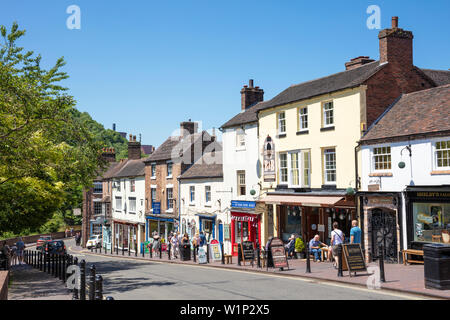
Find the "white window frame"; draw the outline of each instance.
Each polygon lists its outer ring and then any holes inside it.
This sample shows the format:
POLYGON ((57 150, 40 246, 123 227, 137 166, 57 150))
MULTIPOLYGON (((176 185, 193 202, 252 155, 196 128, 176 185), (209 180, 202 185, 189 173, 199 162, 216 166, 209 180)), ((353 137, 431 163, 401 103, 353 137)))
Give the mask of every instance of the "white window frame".
POLYGON ((169 187, 167 188, 166 189, 166 202, 167 208, 166 212, 172 212, 174 208, 173 188, 174 187, 169 187), (171 190, 171 198, 169 198, 169 191, 167 190, 171 190), (171 204, 171 206, 168 205, 171 204))
POLYGON ((236 174, 237 182, 237 195, 240 196, 246 196, 247 192, 246 183, 246 174, 245 170, 237 170, 236 174), (243 185, 245 189, 245 194, 241 194, 241 189, 242 183, 241 185, 240 176, 242 173, 244 176, 244 183, 243 185))
POLYGON ((150 202, 150 212, 153 212, 153 202, 157 202, 155 201, 156 199, 156 191, 157 189, 156 185, 151 185, 150 202), (153 197, 153 192, 155 193, 155 197, 153 197))
POLYGON ((151 179, 156 179, 156 163, 151 163, 151 179))
POLYGON ((209 185, 207 186, 205 186, 205 203, 208 205, 212 204, 211 203, 211 186, 209 185), (209 202, 208 199, 208 193, 209 195, 209 202))
POLYGON ((172 178, 173 170, 173 163, 172 161, 168 161, 167 163, 166 161, 166 166, 167 174, 166 178, 170 178, 168 179, 172 178), (169 175, 169 164, 170 166, 170 171, 171 171, 169 175))
POLYGON ((308 106, 302 106, 304 107, 299 107, 298 111, 299 131, 299 132, 308 130, 308 106), (303 109, 307 111, 303 114, 301 113, 303 109), (305 125, 304 126, 304 121, 307 124, 305 125))
POLYGON ((301 177, 301 181, 302 187, 310 187, 311 185, 311 150, 309 149, 303 149, 301 153, 301 170, 302 174, 301 177), (308 157, 308 168, 305 167, 305 158, 306 154, 308 157), (308 180, 308 184, 304 182, 305 176, 307 176, 308 180), (308 174, 306 175, 305 174, 305 170, 308 170, 308 174))
POLYGON ((128 199, 129 205, 129 209, 128 213, 135 214, 137 210, 137 201, 136 197, 129 197, 128 199), (132 204, 131 206, 133 199, 134 201, 134 210, 132 210, 132 204))
MULTIPOLYGON (((438 151, 437 147, 437 143, 447 142, 448 144, 450 141, 450 137, 445 137, 447 138, 443 138, 437 139, 432 142, 433 158, 433 165, 435 170, 438 171, 450 170, 450 160, 448 164, 448 166, 438 166, 438 159, 437 155, 438 151)), ((446 147, 448 148, 443 149, 443 151, 447 151, 449 154, 449 158, 450 156, 450 148, 446 147)))
POLYGON ((324 128, 329 127, 333 127, 335 122, 334 121, 335 116, 334 109, 334 105, 333 101, 327 101, 322 103, 322 113, 323 121, 322 125, 324 128), (327 112, 329 112, 331 110, 331 116, 332 122, 328 124, 326 123, 327 121, 327 112), (329 104, 331 104, 331 109, 327 110, 326 107, 329 104))
POLYGON ((277 121, 278 133, 279 135, 284 134, 286 134, 287 129, 286 124, 286 112, 284 111, 277 113, 277 121), (283 127, 282 122, 284 122, 284 131, 281 131, 282 127, 283 127), (283 115, 283 119, 281 119, 281 115, 283 115))
POLYGON ((130 186, 130 193, 135 193, 136 191, 136 181, 135 179, 131 179, 129 180, 130 186), (132 191, 132 186, 135 189, 133 190, 132 191))
POLYGON ((288 152, 288 178, 289 186, 296 187, 300 187, 301 185, 301 154, 300 150, 294 150, 288 152), (293 172, 294 168, 292 166, 292 158, 295 153, 297 156, 297 167, 296 169, 298 173, 298 184, 294 184, 293 181, 294 175, 293 177, 293 172))
POLYGON ((371 166, 372 172, 391 172, 392 170, 392 146, 390 145, 379 145, 371 148, 371 166), (384 156, 384 155, 388 155, 390 158, 390 164, 391 168, 384 169, 376 169, 376 162, 375 157, 384 156), (375 149, 381 149, 383 148, 388 148, 390 149, 389 153, 383 153, 375 154, 375 149))
POLYGON ((190 204, 194 204, 195 202, 195 186, 190 186, 189 189, 189 200, 190 204))
POLYGON ((288 187, 297 188, 310 187, 311 179, 311 160, 310 149, 298 149, 284 152, 280 152, 278 158, 279 164, 279 168, 278 172, 279 176, 279 185, 287 185, 288 187), (293 184, 293 171, 292 162, 293 154, 297 154, 297 166, 296 170, 298 170, 298 184, 293 184), (287 169, 287 181, 282 181, 281 178, 282 174, 280 170, 284 168, 287 169), (281 155, 286 155, 286 167, 281 167, 281 155), (308 184, 304 183, 305 169, 309 170, 308 171, 308 184), (308 168, 305 168, 305 159, 304 161, 306 155, 308 155, 308 168))
POLYGON ((329 185, 336 185, 337 183, 337 167, 336 148, 334 147, 323 148, 323 170, 324 184, 329 185), (334 169, 327 169, 327 155, 330 154, 334 154, 334 169), (328 181, 328 179, 327 172, 333 170, 334 170, 335 180, 333 181, 328 181), (334 152, 327 152, 327 150, 334 150, 334 152))
POLYGON ((246 137, 245 130, 242 128, 238 128, 236 131, 236 148, 237 150, 241 150, 245 149, 246 145, 246 137))
POLYGON ((120 212, 122 212, 123 208, 122 201, 122 197, 120 196, 116 196, 115 199, 115 211, 120 212), (117 201, 119 200, 120 202, 117 201), (120 203, 120 207, 119 205, 120 203))
POLYGON ((287 152, 282 152, 278 153, 278 165, 279 171, 278 169, 279 177, 279 184, 282 185, 287 185, 289 182, 289 157, 287 152), (284 167, 281 166, 281 157, 282 155, 286 155, 286 166, 284 167), (282 173, 282 169, 286 169, 286 181, 283 181, 282 179, 283 175, 282 173))

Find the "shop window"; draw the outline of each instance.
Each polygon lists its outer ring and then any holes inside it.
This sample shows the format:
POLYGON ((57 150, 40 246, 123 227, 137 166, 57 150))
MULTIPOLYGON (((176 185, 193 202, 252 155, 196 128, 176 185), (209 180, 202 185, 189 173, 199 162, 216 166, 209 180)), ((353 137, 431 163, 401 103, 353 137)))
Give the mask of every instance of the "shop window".
POLYGON ((243 171, 237 171, 237 184, 238 184, 237 188, 238 192, 238 196, 245 196, 246 194, 245 174, 245 171, 241 170, 243 171))
POLYGON ((384 147, 379 147, 373 148, 373 169, 376 170, 390 170, 391 168, 391 150, 390 146, 386 146, 384 147))
POLYGON ((331 149, 325 149, 324 152, 324 178, 325 184, 331 184, 329 183, 335 184, 336 182, 336 156, 335 149, 333 148, 331 149))
POLYGON ((208 235, 212 235, 212 231, 213 225, 212 221, 207 219, 203 219, 202 222, 203 231, 206 237, 208 238, 208 235))
POLYGON ((450 140, 446 141, 442 141, 436 142, 435 146, 435 150, 436 168, 443 169, 450 169, 450 140))
POLYGON ((450 243, 449 235, 450 231, 450 204, 446 203, 419 203, 413 202, 414 239, 416 241, 450 243))

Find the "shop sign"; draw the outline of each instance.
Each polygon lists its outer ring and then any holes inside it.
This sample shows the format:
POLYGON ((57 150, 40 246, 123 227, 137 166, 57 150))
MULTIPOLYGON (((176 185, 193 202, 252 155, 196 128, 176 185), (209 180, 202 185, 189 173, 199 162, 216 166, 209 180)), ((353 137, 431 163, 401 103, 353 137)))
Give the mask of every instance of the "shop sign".
POLYGON ((348 270, 350 277, 352 272, 367 272, 362 250, 361 248, 361 244, 344 244, 343 247, 343 255, 344 257, 343 262, 345 262, 343 265, 343 270, 348 270))
POLYGON ((161 212, 161 202, 152 202, 153 215, 154 214, 160 214, 161 212))
POLYGON ((206 252, 204 248, 203 247, 199 247, 198 250, 198 263, 201 264, 206 264, 207 262, 206 252))
POLYGON ((278 268, 282 268, 285 267, 289 268, 285 252, 284 245, 281 239, 277 238, 273 238, 271 242, 270 247, 274 267, 278 268))
POLYGON ((368 204, 372 206, 383 205, 393 205, 393 198, 391 197, 369 197, 368 200, 368 204))
POLYGON ((243 241, 240 245, 240 249, 243 263, 245 264, 246 261, 250 261, 253 267, 253 263, 255 255, 254 251, 254 249, 255 251, 253 242, 249 241, 243 241))
POLYGON ((263 153, 263 166, 264 178, 264 182, 275 182, 276 180, 275 163, 275 147, 272 138, 269 136, 267 136, 264 142, 263 153))
MULTIPOLYGON (((450 198, 450 192, 415 192, 415 197, 428 198, 450 198)), ((414 193, 413 194, 414 196, 414 193)))
POLYGON ((224 240, 231 240, 231 234, 230 232, 231 228, 230 224, 225 224, 223 225, 224 231, 224 240))
POLYGON ((235 221, 248 221, 253 222, 255 219, 255 217, 251 216, 232 216, 231 219, 235 221))
POLYGON ((254 209, 256 206, 256 202, 252 201, 242 201, 232 200, 231 203, 231 207, 237 208, 241 208, 254 209))
POLYGON ((210 246, 211 257, 213 261, 221 261, 222 257, 221 247, 217 240, 212 240, 210 246), (213 241, 217 241, 216 243, 213 243, 213 241))

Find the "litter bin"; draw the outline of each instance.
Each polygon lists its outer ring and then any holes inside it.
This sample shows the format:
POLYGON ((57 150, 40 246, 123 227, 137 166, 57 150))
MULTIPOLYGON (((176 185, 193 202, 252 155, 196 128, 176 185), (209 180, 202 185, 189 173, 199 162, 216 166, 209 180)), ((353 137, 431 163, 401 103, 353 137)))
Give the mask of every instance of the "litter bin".
POLYGON ((191 255, 190 244, 182 244, 180 247, 180 257, 182 261, 187 261, 191 259, 190 256, 191 255))
POLYGON ((437 243, 435 244, 427 244, 423 246, 424 256, 424 272, 425 288, 434 289, 446 290, 450 290, 450 245, 439 244, 437 243))

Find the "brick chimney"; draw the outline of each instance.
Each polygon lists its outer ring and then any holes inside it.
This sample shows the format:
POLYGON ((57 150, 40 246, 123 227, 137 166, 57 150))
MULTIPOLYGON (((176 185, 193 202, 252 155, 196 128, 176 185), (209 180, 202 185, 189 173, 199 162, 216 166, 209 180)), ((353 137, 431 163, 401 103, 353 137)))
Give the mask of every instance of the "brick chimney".
POLYGON ((115 154, 115 149, 113 148, 102 148, 102 152, 101 157, 105 160, 109 162, 113 162, 116 161, 115 154))
POLYGON ((196 122, 191 121, 191 119, 188 120, 190 121, 181 122, 180 125, 180 134, 181 136, 185 136, 189 134, 191 134, 191 135, 198 132, 198 123, 196 122))
POLYGON ((128 150, 128 159, 131 160, 136 160, 141 158, 141 143, 138 141, 136 141, 136 136, 134 136, 131 134, 129 135, 128 150))
POLYGON ((367 56, 360 56, 350 60, 350 61, 345 63, 346 70, 349 70, 357 68, 365 64, 375 61, 374 59, 371 59, 367 56))
POLYGON ((404 30, 398 27, 398 17, 392 17, 392 24, 390 29, 385 29, 379 32, 379 41, 380 59, 380 63, 384 63, 388 62, 409 69, 413 67, 413 48, 412 44, 413 40, 413 35, 411 31, 404 30))
POLYGON ((244 110, 258 102, 260 102, 264 100, 264 91, 257 86, 258 87, 253 87, 253 79, 249 79, 249 85, 244 85, 240 92, 241 94, 241 110, 244 111, 244 110))

